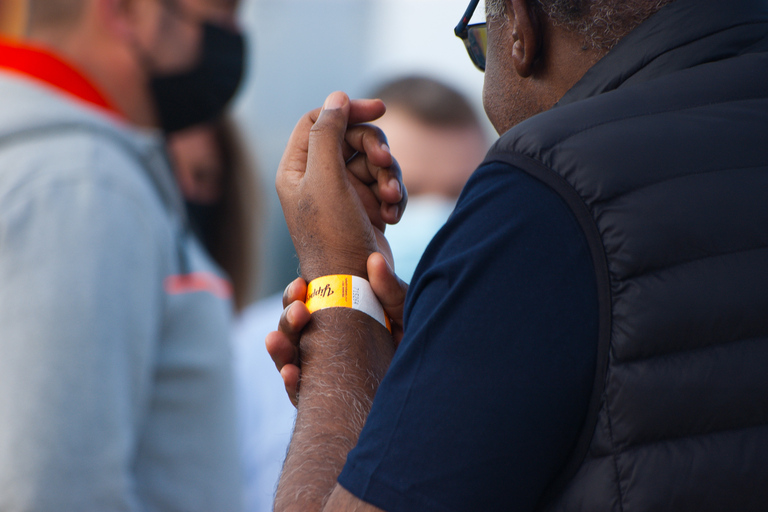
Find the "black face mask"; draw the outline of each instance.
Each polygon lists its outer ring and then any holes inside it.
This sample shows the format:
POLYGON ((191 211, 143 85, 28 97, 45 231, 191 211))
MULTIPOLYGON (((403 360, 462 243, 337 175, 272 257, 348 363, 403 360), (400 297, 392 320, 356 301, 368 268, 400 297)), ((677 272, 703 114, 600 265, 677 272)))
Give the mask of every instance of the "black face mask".
POLYGON ((188 217, 189 224, 202 243, 205 248, 210 252, 215 241, 213 237, 217 230, 220 213, 220 204, 216 203, 212 204, 206 204, 189 201, 185 201, 185 205, 188 217))
POLYGON ((193 68, 185 72, 170 74, 155 74, 151 79, 150 85, 158 114, 160 126, 165 133, 171 133, 204 122, 212 121, 220 115, 237 90, 243 75, 245 46, 244 37, 238 32, 230 30, 206 22, 202 24, 203 34, 200 57, 193 68))

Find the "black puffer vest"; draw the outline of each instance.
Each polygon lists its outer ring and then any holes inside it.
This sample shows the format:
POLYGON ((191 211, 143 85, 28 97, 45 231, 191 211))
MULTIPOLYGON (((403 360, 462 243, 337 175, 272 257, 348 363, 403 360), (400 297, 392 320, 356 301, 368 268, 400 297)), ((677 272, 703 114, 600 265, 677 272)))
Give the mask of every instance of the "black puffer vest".
POLYGON ((497 142, 486 160, 508 162, 548 184, 570 205, 589 240, 598 282, 601 325, 597 371, 591 408, 569 465, 541 502, 542 510, 595 512, 768 511, 768 2, 761 0, 677 0, 649 19, 587 73, 556 107, 515 127, 497 142))

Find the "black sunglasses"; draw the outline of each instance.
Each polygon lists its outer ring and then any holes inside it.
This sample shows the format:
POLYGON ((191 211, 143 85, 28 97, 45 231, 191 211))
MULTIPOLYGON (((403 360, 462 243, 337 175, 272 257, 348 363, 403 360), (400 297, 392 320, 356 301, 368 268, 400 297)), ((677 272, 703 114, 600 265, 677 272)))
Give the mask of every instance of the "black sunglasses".
POLYGON ((480 0, 471 0, 469 5, 459 23, 454 30, 455 35, 462 39, 472 62, 481 71, 485 71, 487 43, 487 32, 486 23, 468 24, 480 0))

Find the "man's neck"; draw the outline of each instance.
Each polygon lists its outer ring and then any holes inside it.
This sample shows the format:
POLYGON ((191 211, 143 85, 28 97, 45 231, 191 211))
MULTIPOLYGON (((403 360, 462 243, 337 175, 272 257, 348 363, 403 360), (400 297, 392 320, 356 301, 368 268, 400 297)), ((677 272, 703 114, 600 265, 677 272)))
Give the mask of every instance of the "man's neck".
POLYGON ((551 94, 551 104, 553 105, 583 77, 585 73, 601 59, 607 53, 603 50, 584 47, 583 36, 550 24, 547 28, 545 35, 546 40, 545 49, 546 54, 542 60, 547 66, 539 71, 541 79, 548 81, 551 94))
POLYGON ((59 29, 31 30, 27 41, 32 44, 46 47, 70 63, 91 81, 123 115, 132 124, 142 127, 151 127, 156 126, 153 104, 147 84, 148 79, 139 62, 126 46, 119 41, 108 37, 99 29, 94 30, 86 26, 70 29, 59 29))

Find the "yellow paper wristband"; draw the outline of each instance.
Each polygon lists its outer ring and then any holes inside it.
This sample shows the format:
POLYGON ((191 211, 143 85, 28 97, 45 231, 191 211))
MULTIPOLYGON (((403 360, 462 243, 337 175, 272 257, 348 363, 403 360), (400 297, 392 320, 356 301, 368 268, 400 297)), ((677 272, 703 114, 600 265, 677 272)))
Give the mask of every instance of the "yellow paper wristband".
POLYGON ((391 326, 388 318, 370 286, 369 282, 357 276, 347 275, 330 275, 314 279, 308 285, 305 303, 310 313, 323 309, 338 307, 354 309, 366 313, 383 325, 391 332, 391 326))

